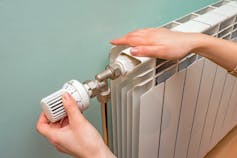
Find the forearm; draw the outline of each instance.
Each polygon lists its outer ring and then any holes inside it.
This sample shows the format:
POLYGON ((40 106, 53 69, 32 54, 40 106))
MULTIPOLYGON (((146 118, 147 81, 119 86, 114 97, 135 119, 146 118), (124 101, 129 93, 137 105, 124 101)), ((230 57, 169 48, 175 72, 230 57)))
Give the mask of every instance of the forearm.
POLYGON ((102 148, 98 151, 98 155, 96 157, 95 155, 91 157, 105 158, 116 158, 116 157, 110 150, 107 146, 103 146, 105 147, 100 147, 102 148))
POLYGON ((193 41, 194 44, 193 51, 196 52, 202 56, 206 57, 229 71, 232 71, 237 65, 237 43, 234 43, 234 42, 221 39, 202 34, 196 34, 194 35, 195 39, 193 41))
POLYGON ((96 158, 116 158, 116 157, 105 144, 101 144, 96 150, 92 150, 88 148, 88 150, 83 150, 85 151, 78 153, 80 154, 76 154, 75 158, 93 158, 91 157, 96 158))

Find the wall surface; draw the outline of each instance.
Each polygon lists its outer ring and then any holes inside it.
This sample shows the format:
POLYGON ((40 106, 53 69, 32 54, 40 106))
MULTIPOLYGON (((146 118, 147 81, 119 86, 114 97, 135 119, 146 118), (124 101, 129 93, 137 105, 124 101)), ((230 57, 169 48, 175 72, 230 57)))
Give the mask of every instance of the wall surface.
MULTIPOLYGON (((60 158, 68 156, 60 154, 42 137, 35 130, 35 125, 41 110, 39 103, 41 98, 61 87, 64 82, 73 79, 78 79, 82 81, 93 78, 96 73, 103 70, 108 61, 108 55, 110 47, 109 40, 120 36, 137 28, 154 27, 158 26, 216 1, 216 0, 143 0, 103 0, 97 1, 85 0, 0 0, 0 98, 0 157, 9 158, 60 158)), ((93 99, 90 107, 85 113, 86 116, 95 127, 101 132, 101 124, 99 104, 93 99)))

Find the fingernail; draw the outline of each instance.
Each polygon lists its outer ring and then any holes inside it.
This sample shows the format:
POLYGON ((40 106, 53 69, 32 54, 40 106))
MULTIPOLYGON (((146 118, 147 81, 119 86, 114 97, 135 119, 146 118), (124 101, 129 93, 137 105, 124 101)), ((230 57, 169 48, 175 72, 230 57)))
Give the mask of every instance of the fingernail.
POLYGON ((70 96, 67 92, 63 94, 63 98, 66 100, 69 100, 70 98, 70 96))
POLYGON ((131 47, 130 52, 132 55, 137 55, 138 53, 138 49, 136 48, 132 48, 131 47))

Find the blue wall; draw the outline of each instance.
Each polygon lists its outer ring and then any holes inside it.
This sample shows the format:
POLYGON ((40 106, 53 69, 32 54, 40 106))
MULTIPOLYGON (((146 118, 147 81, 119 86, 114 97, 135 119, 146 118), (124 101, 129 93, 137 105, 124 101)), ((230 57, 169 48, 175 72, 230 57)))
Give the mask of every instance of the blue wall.
MULTIPOLYGON (((0 130, 0 158, 59 158, 67 156, 58 153, 50 144, 35 131, 35 126, 38 116, 41 111, 39 104, 41 98, 61 87, 64 82, 73 78, 82 81, 93 78, 96 73, 103 70, 108 61, 108 55, 110 47, 109 40, 120 36, 128 32, 138 28, 155 27, 216 1, 217 0, 118 0, 102 0, 98 1, 86 0, 0 0, 0 130)), ((97 102, 93 100, 91 106, 85 113, 86 116, 95 127, 101 132, 100 108, 97 102)))

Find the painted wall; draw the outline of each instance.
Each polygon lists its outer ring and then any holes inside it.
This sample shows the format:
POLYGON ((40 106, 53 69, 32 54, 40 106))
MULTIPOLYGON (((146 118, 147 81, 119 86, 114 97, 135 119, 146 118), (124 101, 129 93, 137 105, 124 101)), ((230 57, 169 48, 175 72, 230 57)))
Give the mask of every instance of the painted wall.
MULTIPOLYGON (((138 28, 155 27, 216 1, 217 0, 118 0, 52 0, 0 0, 0 157, 8 158, 12 158, 16 157, 21 158, 60 158, 68 156, 60 154, 42 137, 35 130, 35 126, 38 116, 41 111, 39 104, 41 98, 61 87, 65 81, 72 79, 78 79, 82 81, 93 78, 96 73, 103 70, 108 61, 108 55, 110 47, 109 40, 120 36, 128 32, 138 28)), ((95 127, 101 132, 100 108, 97 102, 93 100, 91 106, 85 113, 86 116, 95 127)))

